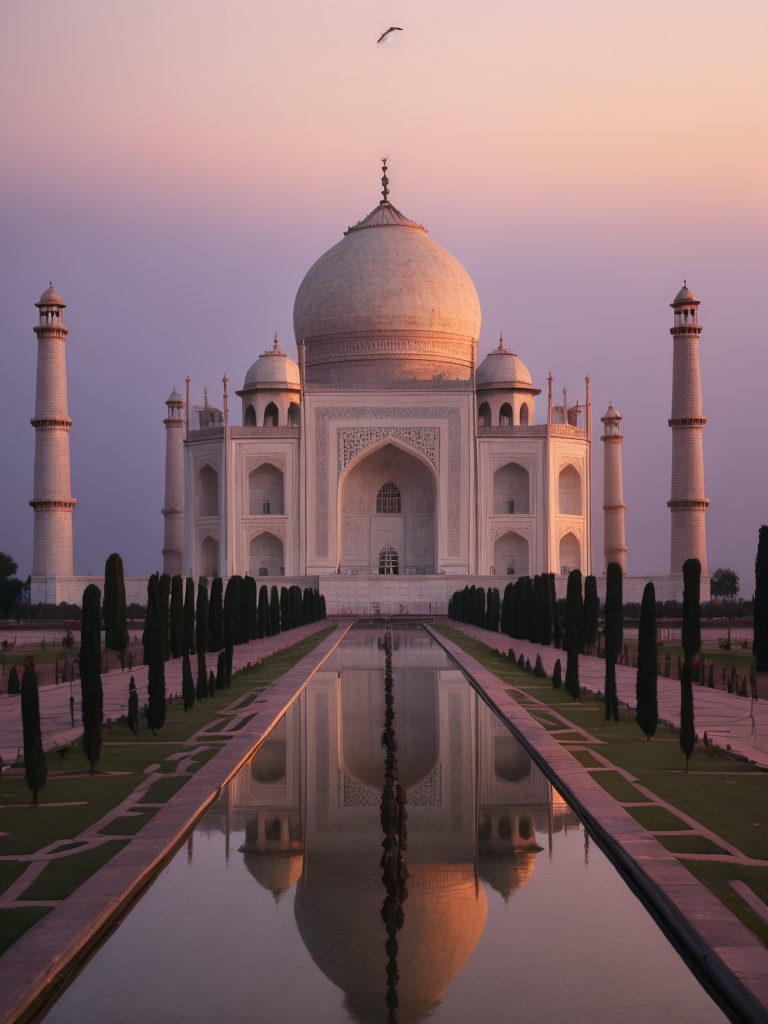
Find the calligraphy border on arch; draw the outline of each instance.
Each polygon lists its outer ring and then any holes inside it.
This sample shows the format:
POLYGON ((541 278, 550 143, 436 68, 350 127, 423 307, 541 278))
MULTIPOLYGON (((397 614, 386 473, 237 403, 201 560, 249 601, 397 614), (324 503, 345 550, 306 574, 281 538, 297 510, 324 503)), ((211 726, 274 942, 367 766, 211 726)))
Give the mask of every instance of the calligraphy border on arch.
POLYGON ((315 521, 317 557, 328 557, 328 488, 330 451, 329 424, 331 420, 412 420, 417 416, 421 419, 442 419, 448 422, 448 556, 458 556, 460 552, 461 453, 461 411, 455 407, 425 408, 415 411, 413 407, 328 406, 315 409, 316 500, 315 521))
POLYGON ((364 427, 337 427, 337 471, 339 477, 355 457, 377 442, 388 437, 392 437, 403 442, 427 457, 435 469, 439 474, 440 462, 440 431, 438 427, 399 427, 385 426, 379 427, 368 426, 364 427))

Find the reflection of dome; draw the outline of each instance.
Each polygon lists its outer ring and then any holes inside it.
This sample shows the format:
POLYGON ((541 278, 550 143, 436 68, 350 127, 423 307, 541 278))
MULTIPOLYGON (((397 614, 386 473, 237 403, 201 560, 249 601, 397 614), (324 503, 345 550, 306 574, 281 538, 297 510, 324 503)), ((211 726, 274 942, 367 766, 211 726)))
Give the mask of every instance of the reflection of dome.
MULTIPOLYGON (((386 1021, 386 930, 379 914, 385 893, 379 877, 377 855, 368 853, 362 870, 359 862, 343 864, 337 860, 317 866, 306 888, 299 884, 295 897, 295 918, 304 943, 321 972, 346 993, 346 1007, 355 1021, 370 1022, 386 1021)), ((399 981, 397 987, 399 1024, 420 1020, 427 1014, 471 957, 485 925, 487 906, 484 889, 476 888, 473 864, 409 864, 408 899, 403 903, 404 925, 397 934, 399 981)))
POLYGON ((531 757, 516 737, 510 733, 494 736, 494 768, 497 776, 510 783, 518 782, 528 777, 531 770, 531 757))
POLYGON ((276 335, 272 349, 264 352, 249 369, 245 377, 244 388, 248 388, 254 385, 271 385, 277 388, 283 386, 300 387, 300 373, 298 364, 294 361, 281 350, 276 335))
POLYGON ((506 905, 513 892, 525 886, 533 874, 536 860, 536 852, 529 850, 518 850, 493 854, 484 853, 479 854, 479 867, 481 878, 502 896, 506 905))
POLYGON ((301 876, 303 865, 303 853, 266 853, 262 854, 246 852, 244 847, 244 860, 247 870, 261 886, 271 892, 277 904, 285 893, 296 884, 301 876))
POLYGON ((294 307, 294 327, 297 344, 305 340, 307 373, 320 380, 331 376, 331 366, 345 365, 345 373, 371 372, 371 360, 379 364, 391 379, 393 374, 428 379, 441 373, 450 378, 468 379, 480 330, 480 304, 474 285, 459 261, 430 238, 424 228, 405 217, 388 202, 382 202, 368 216, 348 230, 339 242, 321 256, 308 271, 297 292, 294 307))
POLYGON ((286 738, 269 736, 263 742, 252 759, 251 764, 251 773, 254 780, 261 783, 272 783, 283 779, 286 773, 286 738))
POLYGON ((476 387, 481 390, 485 387, 496 385, 504 385, 509 387, 532 388, 532 382, 530 373, 520 359, 500 342, 499 347, 492 350, 478 366, 475 375, 476 387))

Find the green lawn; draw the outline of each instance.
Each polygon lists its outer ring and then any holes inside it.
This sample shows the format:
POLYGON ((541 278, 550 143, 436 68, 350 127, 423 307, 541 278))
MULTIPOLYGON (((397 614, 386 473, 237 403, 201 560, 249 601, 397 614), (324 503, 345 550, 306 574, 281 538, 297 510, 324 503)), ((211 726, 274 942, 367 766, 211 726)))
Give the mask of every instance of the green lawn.
MULTIPOLYGON (((49 846, 72 840, 128 798, 146 778, 145 768, 159 764, 161 774, 176 772, 177 761, 164 761, 168 756, 182 752, 193 736, 204 727, 220 720, 221 711, 247 694, 262 690, 317 647, 336 628, 332 625, 263 660, 261 667, 244 670, 233 676, 231 688, 198 703, 186 714, 180 701, 168 706, 164 727, 155 734, 141 727, 138 743, 125 724, 117 723, 104 734, 101 756, 93 776, 78 744, 62 759, 54 752, 47 753, 49 779, 39 794, 39 806, 29 806, 31 798, 20 764, 4 772, 0 784, 0 803, 12 806, 2 811, 3 830, 9 834, 0 840, 0 854, 7 857, 32 853, 49 846), (52 806, 53 804, 79 802, 77 806, 52 806)), ((162 778, 153 784, 144 799, 135 801, 142 814, 119 818, 104 828, 105 835, 134 835, 156 812, 140 804, 166 802, 202 764, 221 750, 222 742, 212 742, 208 750, 197 755, 185 778, 162 778)), ((55 880, 60 892, 69 883, 73 891, 110 856, 120 848, 118 842, 110 842, 95 850, 50 862, 39 879, 55 880), (66 884, 71 866, 73 876, 66 884)), ((0 951, 5 949, 47 911, 22 908, 0 911, 0 951)), ((0 861, 0 893, 19 876, 20 869, 16 861, 0 861)))
MULTIPOLYGON (((529 693, 566 716, 601 742, 598 753, 613 764, 630 772, 648 790, 732 844, 750 858, 768 860, 768 773, 742 762, 733 761, 718 753, 698 746, 690 762, 690 774, 685 773, 685 764, 676 731, 660 728, 651 741, 646 741, 632 716, 622 711, 619 723, 605 722, 603 704, 593 694, 583 693, 581 703, 575 704, 564 690, 554 690, 521 670, 511 660, 453 628, 440 626, 439 631, 504 681, 529 693)), ((683 821, 661 807, 626 808, 639 823, 650 830, 671 830, 688 828, 683 821)), ((614 773, 593 772, 593 779, 626 803, 628 791, 634 791, 636 800, 647 799, 622 778, 620 788, 614 773)), ((700 871, 700 862, 683 861, 684 866, 698 876, 721 898, 721 868, 730 869, 731 865, 715 865, 719 870, 711 875, 700 871)), ((744 912, 746 905, 728 886, 730 894, 727 903, 748 926, 764 938, 767 929, 764 921, 762 932, 754 927, 756 916, 752 911, 744 912)), ((588 752, 576 752, 577 759, 588 768, 596 765, 588 752)), ((574 737, 559 732, 555 738, 570 742, 574 737)), ((674 846, 675 852, 699 852, 674 846)), ((768 869, 759 869, 768 885, 768 869)), ((741 878, 734 865, 732 877, 741 878)))
POLYGON ((112 840, 87 851, 64 858, 52 860, 23 893, 21 898, 27 900, 62 900, 66 898, 88 879, 93 873, 105 864, 126 845, 126 841, 112 840))

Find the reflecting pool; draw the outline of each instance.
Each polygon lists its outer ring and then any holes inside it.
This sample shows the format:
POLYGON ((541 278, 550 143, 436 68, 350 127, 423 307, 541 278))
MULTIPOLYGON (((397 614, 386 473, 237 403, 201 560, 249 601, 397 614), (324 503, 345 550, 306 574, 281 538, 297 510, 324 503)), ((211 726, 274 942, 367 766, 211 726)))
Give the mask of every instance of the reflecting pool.
POLYGON ((726 1020, 641 905, 513 736, 424 632, 407 628, 393 635, 393 687, 385 693, 383 630, 358 626, 326 662, 143 897, 45 1017, 48 1024, 116 1022, 328 1022, 500 1021, 636 1022, 654 1020, 701 1024, 726 1020))

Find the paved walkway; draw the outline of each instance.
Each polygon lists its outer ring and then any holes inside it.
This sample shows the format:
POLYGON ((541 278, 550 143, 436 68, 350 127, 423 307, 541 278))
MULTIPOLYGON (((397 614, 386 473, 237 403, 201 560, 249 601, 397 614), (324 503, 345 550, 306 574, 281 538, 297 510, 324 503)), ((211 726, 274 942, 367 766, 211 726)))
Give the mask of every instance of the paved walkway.
MULTIPOLYGON (((82 735, 80 682, 39 687, 41 722, 44 749, 48 750, 71 743, 82 735), (73 729, 70 708, 71 694, 75 699, 73 729)), ((129 678, 134 677, 141 705, 146 701, 148 666, 136 665, 132 670, 106 672, 101 678, 104 696, 104 719, 115 719, 127 713, 129 678)), ((321 620, 263 639, 236 646, 233 650, 233 672, 285 648, 314 633, 331 625, 327 620, 321 620)), ((0 754, 6 766, 14 761, 23 746, 20 699, 18 695, 0 694, 0 754)), ((168 696, 181 695, 182 658, 167 661, 165 667, 166 691, 168 696)), ((218 652, 206 654, 206 671, 216 671, 218 652)), ((197 679, 197 656, 191 658, 193 677, 197 679)))
MULTIPOLYGON (((511 726, 540 767, 606 851, 623 876, 630 881, 667 932, 685 950, 696 971, 724 998, 736 1019, 768 1023, 768 949, 729 910, 592 778, 556 735, 550 734, 513 696, 513 688, 428 626, 428 630, 496 709, 501 718, 511 726)), ((509 645, 507 637, 449 621, 463 631, 505 651, 509 645)), ((521 641, 514 641, 516 652, 531 657, 521 641)), ((519 690, 520 702, 535 703, 535 699, 519 690)), ((548 650, 537 645, 526 645, 536 652, 548 650)), ((638 803, 647 803, 640 792, 638 803)))
MULTIPOLYGON (((159 773, 160 764, 128 798, 75 839, 94 844, 120 837, 120 820, 155 806, 157 813, 128 844, 61 904, 46 902, 37 905, 53 907, 49 914, 30 929, 3 955, 0 976, 0 1020, 31 1019, 49 993, 52 986, 101 939, 117 915, 125 910, 149 882, 204 809, 215 800, 224 784, 245 764, 255 748, 345 636, 350 624, 341 624, 310 653, 260 693, 257 712, 240 697, 243 708, 230 707, 231 721, 224 729, 209 731, 216 723, 208 723, 189 743, 194 745, 166 758, 166 762, 178 759, 176 774, 186 774, 203 752, 216 741, 222 749, 199 768, 171 800, 163 804, 137 803, 156 778, 174 778, 174 773, 159 773)), ((271 640, 275 641, 275 651, 334 623, 325 621, 304 626, 273 638, 235 648, 242 666, 253 658, 261 643, 261 656, 271 653, 271 640)), ((22 879, 5 892, 4 900, 16 896, 13 906, 31 905, 18 899, 55 852, 55 845, 28 857, 30 864, 22 879)))
MULTIPOLYGON (((768 768, 768 701, 755 701, 722 691, 699 686, 693 686, 695 730, 701 738, 706 729, 709 738, 723 748, 729 745, 734 752, 741 754, 763 767, 768 768)), ((564 679, 566 654, 561 650, 516 639, 471 625, 441 618, 440 624, 452 627, 506 654, 511 646, 517 658, 522 653, 533 665, 539 653, 545 670, 550 677, 556 660, 560 658, 564 679)), ((679 681, 658 676, 658 695, 659 717, 678 728, 680 721, 680 690, 679 681)), ((596 692, 604 690, 605 660, 581 654, 579 660, 580 685, 596 692)), ((616 665, 617 694, 620 701, 635 708, 637 668, 616 665)))

